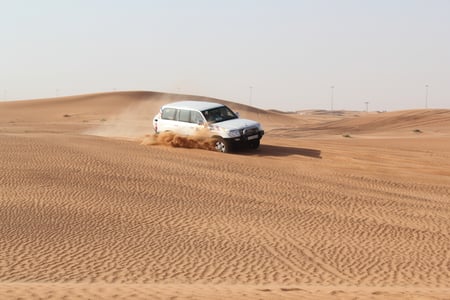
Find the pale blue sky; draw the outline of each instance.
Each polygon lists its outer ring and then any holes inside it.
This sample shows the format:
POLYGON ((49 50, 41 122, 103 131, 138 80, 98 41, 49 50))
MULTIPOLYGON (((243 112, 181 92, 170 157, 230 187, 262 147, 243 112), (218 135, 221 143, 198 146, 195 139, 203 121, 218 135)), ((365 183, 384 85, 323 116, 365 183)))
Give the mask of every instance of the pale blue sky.
POLYGON ((329 109, 331 105, 331 86, 334 86, 333 104, 335 109, 363 110, 368 100, 370 110, 393 110, 425 107, 426 88, 428 84, 428 106, 432 108, 450 108, 450 0, 390 0, 328 0, 293 1, 283 0, 262 1, 240 0, 217 1, 211 0, 122 1, 90 0, 0 0, 0 99, 16 100, 118 90, 149 90, 197 94, 225 99, 261 107, 287 110, 317 108, 329 109))

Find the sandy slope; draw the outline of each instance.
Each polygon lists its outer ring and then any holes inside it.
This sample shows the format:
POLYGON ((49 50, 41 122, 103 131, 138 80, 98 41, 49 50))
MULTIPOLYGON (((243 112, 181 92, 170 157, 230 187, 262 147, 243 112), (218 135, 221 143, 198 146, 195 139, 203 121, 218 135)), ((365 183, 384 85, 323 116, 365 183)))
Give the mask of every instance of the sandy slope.
POLYGON ((0 104, 0 299, 78 298, 105 299, 113 298, 162 299, 170 298, 219 299, 227 298, 268 299, 344 299, 357 297, 363 299, 450 298, 450 172, 447 166, 450 156, 449 111, 439 110, 399 112, 350 116, 287 115, 230 104, 243 115, 260 119, 268 130, 260 149, 255 152, 243 151, 228 155, 205 150, 176 148, 163 145, 141 145, 143 136, 151 132, 151 119, 161 104, 179 97, 148 92, 126 92, 0 104))

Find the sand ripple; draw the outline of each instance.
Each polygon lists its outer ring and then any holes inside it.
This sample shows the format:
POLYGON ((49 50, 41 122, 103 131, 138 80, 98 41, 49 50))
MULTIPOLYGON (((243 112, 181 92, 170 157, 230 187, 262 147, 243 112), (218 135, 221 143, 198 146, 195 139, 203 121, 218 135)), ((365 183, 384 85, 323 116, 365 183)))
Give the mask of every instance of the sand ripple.
POLYGON ((416 284, 422 286, 449 287, 450 211, 448 201, 449 188, 447 184, 410 181, 404 178, 371 176, 361 173, 314 169, 324 161, 294 156, 289 164, 258 156, 222 155, 214 152, 141 145, 132 142, 76 136, 2 136, 0 233, 2 245, 0 255, 0 277, 3 282, 118 283, 168 283, 260 284, 363 285, 398 286, 416 284))

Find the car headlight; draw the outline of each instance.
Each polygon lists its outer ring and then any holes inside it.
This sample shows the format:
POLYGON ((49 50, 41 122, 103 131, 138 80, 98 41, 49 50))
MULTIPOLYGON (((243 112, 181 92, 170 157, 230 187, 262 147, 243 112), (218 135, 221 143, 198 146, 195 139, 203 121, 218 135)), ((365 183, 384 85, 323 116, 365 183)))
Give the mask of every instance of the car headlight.
POLYGON ((228 133, 229 136, 232 137, 239 137, 240 135, 240 131, 238 130, 230 130, 228 133))

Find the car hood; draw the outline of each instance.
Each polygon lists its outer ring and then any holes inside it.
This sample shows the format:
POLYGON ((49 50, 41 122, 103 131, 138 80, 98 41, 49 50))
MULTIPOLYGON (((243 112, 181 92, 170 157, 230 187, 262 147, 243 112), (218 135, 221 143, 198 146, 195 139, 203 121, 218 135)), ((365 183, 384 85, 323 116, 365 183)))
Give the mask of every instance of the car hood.
POLYGON ((261 129, 261 125, 257 122, 252 120, 237 118, 239 119, 233 119, 221 122, 219 122, 211 124, 212 127, 220 127, 227 130, 241 129, 251 127, 258 127, 258 129, 261 129))

